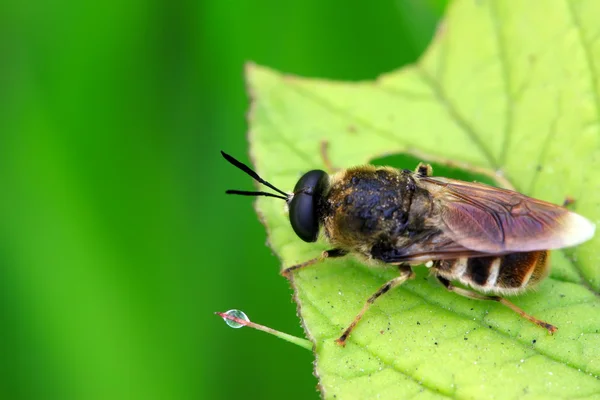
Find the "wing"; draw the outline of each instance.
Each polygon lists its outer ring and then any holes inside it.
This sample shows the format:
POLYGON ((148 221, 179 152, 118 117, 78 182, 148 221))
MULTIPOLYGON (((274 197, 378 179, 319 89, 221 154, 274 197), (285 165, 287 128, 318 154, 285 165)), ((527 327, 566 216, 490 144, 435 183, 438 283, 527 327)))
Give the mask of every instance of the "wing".
MULTIPOLYGON (((427 238, 421 240, 417 239, 413 242, 403 246, 387 244, 379 244, 371 248, 371 256, 388 264, 399 264, 403 263, 418 264, 432 260, 455 259, 462 257, 474 257, 489 256, 489 253, 469 249, 455 242, 441 232, 438 232, 436 239, 427 238)), ((496 254, 501 255, 502 253, 496 254)))
POLYGON ((458 245, 476 252, 500 254, 504 253, 554 249, 577 245, 589 239, 594 235, 595 225, 585 218, 566 209, 547 202, 531 198, 516 192, 477 183, 472 183, 443 178, 426 177, 419 179, 419 183, 431 193, 439 210, 442 223, 441 230, 446 237, 458 245))

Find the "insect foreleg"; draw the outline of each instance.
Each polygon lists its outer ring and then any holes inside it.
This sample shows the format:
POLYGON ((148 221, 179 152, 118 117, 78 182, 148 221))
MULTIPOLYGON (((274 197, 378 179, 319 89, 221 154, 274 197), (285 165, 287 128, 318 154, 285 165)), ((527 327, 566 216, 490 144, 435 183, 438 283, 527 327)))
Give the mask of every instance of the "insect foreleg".
POLYGON ((324 164, 326 168, 328 173, 332 174, 340 170, 340 168, 334 167, 330 160, 328 152, 329 142, 326 140, 322 140, 320 144, 320 153, 324 164))
POLYGON ((544 321, 538 319, 528 314, 520 308, 511 302, 501 297, 484 295, 473 291, 454 286, 446 279, 438 276, 437 278, 448 290, 465 297, 477 300, 489 300, 498 302, 508 307, 524 318, 537 325, 546 329, 551 334, 557 331, 556 327, 544 321))
POLYGON ((406 280, 414 278, 415 274, 409 266, 401 265, 400 270, 401 275, 389 281, 379 288, 366 302, 361 310, 356 316, 352 323, 348 326, 341 336, 335 341, 338 345, 345 346, 345 342, 352 331, 354 329, 365 313, 374 302, 379 297, 395 287, 400 285, 406 281, 406 280))
POLYGON ((338 249, 333 249, 324 251, 320 256, 299 264, 291 266, 285 269, 280 274, 289 279, 291 274, 295 271, 303 268, 309 266, 316 264, 328 258, 336 258, 344 256, 348 253, 344 250, 338 249))

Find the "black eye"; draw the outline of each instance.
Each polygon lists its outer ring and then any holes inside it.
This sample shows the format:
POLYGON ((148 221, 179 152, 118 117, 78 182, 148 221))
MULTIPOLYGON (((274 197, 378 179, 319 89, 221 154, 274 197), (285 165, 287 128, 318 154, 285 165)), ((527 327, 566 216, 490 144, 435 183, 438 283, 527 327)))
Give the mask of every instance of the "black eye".
POLYGON ((319 224, 317 212, 317 202, 326 186, 327 176, 326 172, 319 170, 312 170, 302 176, 294 188, 294 195, 289 205, 289 216, 291 224, 296 234, 303 240, 307 242, 312 242, 316 241, 319 231, 319 224))

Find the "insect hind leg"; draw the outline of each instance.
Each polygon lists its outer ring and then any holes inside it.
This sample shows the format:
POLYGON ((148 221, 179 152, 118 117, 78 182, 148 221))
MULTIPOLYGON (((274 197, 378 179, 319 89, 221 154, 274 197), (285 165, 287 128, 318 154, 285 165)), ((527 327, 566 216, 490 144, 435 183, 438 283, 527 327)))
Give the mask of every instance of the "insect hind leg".
POLYGON ((406 280, 414 278, 415 274, 409 266, 401 265, 400 270, 401 275, 387 282, 383 285, 372 295, 371 295, 353 321, 344 331, 342 335, 337 340, 336 338, 335 343, 343 347, 347 339, 356 326, 373 303, 381 296, 389 291, 405 282, 406 280))
POLYGON ((432 176, 433 172, 431 165, 420 162, 417 166, 414 172, 422 177, 427 177, 432 176))
POLYGON ((440 276, 436 276, 439 281, 450 291, 465 297, 477 300, 489 300, 498 302, 504 305, 531 322, 547 330, 551 334, 557 331, 556 327, 546 322, 536 318, 528 314, 523 310, 511 302, 499 296, 490 296, 482 294, 469 290, 454 286, 450 281, 440 276))

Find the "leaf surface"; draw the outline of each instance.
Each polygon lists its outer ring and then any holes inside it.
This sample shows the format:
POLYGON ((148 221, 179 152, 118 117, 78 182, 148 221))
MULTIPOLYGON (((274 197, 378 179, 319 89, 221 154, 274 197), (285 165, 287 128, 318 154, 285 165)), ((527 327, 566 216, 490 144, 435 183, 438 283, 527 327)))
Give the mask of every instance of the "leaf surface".
MULTIPOLYGON (((338 82, 292 77, 252 64, 248 69, 248 81, 253 101, 250 122, 251 153, 259 174, 282 189, 291 191, 301 174, 311 169, 326 169, 318 149, 322 140, 329 141, 329 157, 334 165, 342 168, 367 163, 398 153, 394 167, 413 169, 420 160, 434 163, 434 173, 452 172, 447 163, 497 171, 523 193, 561 205, 567 196, 577 199, 572 209, 596 223, 600 220, 600 81, 600 42, 600 2, 555 0, 521 2, 460 0, 453 3, 430 48, 417 64, 389 73, 372 82, 338 82)), ((417 277, 379 299, 354 331, 345 348, 337 347, 333 341, 355 316, 369 296, 397 273, 392 269, 369 268, 350 258, 328 261, 296 273, 293 282, 299 312, 308 337, 315 343, 316 369, 324 398, 561 398, 600 398, 600 236, 574 249, 553 252, 552 273, 534 292, 511 299, 526 311, 559 327, 553 337, 499 304, 469 300, 445 291, 424 269, 417 266, 417 277)), ((308 260, 329 247, 323 241, 308 245, 295 236, 280 200, 259 197, 256 206, 268 229, 270 245, 282 260, 282 268, 308 260)))

